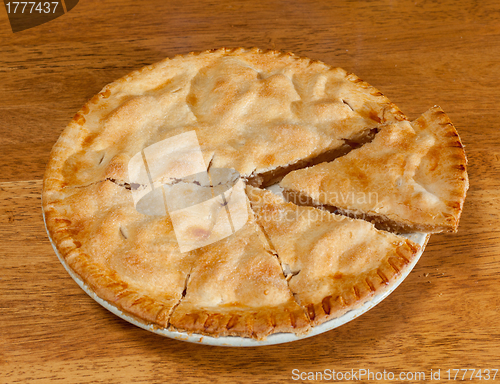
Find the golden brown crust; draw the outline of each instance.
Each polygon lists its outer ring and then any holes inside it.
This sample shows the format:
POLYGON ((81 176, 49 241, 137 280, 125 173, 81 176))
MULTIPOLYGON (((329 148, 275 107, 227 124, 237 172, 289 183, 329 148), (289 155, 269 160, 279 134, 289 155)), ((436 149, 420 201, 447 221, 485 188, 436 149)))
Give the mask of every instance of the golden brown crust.
POLYGON ((408 267, 420 248, 417 244, 393 234, 377 230, 368 222, 331 214, 315 208, 298 206, 288 202, 270 192, 248 186, 247 192, 259 223, 268 237, 280 260, 283 269, 289 280, 289 287, 307 312, 313 326, 323 323, 361 305, 374 295, 384 291, 397 281, 397 277, 408 267))
POLYGON ((293 332, 300 335, 306 333, 310 328, 309 321, 302 308, 295 305, 282 305, 284 306, 273 307, 256 310, 255 311, 232 309, 226 313, 219 310, 214 312, 210 310, 202 309, 195 306, 183 307, 183 313, 175 311, 171 318, 172 330, 182 331, 212 336, 230 336, 249 337, 261 340, 274 333, 287 332, 293 332))
POLYGON ((417 133, 419 132, 432 131, 438 143, 432 148, 422 160, 415 176, 420 183, 441 192, 443 200, 448 208, 448 215, 445 219, 445 225, 449 231, 457 232, 460 218, 469 184, 467 169, 468 161, 459 135, 450 119, 440 107, 434 106, 411 124, 417 133))
POLYGON ((398 245, 398 249, 389 251, 386 260, 380 263, 377 269, 365 274, 360 274, 345 281, 341 288, 324 297, 320 302, 315 302, 306 304, 306 310, 313 326, 318 325, 324 322, 338 317, 351 310, 356 309, 375 295, 380 294, 390 289, 391 286, 396 283, 398 276, 408 268, 420 247, 405 238, 404 242, 398 245))
POLYGON ((463 147, 453 125, 441 108, 434 107, 410 124, 406 121, 385 124, 379 127, 379 132, 373 141, 339 159, 289 173, 280 183, 288 196, 296 198, 307 197, 313 204, 337 208, 339 212, 361 218, 372 220, 376 219, 383 224, 392 223, 400 232, 423 231, 432 233, 447 231, 456 232, 468 185, 466 166, 467 162, 463 147))

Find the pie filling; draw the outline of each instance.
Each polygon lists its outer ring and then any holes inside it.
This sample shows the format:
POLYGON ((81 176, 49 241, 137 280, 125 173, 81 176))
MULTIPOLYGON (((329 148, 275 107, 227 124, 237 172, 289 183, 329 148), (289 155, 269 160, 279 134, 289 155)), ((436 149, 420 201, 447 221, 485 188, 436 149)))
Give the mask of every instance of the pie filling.
POLYGON ((124 188, 128 190, 136 190, 141 188, 142 187, 146 187, 146 185, 142 185, 137 183, 132 183, 124 181, 121 181, 114 178, 109 177, 102 180, 100 180, 96 181, 89 184, 74 186, 65 186, 62 188, 84 188, 100 183, 108 181, 119 186, 124 188))
MULTIPOLYGON (((431 227, 424 225, 410 225, 391 219, 384 215, 378 215, 345 209, 330 205, 324 205, 316 202, 308 196, 299 192, 290 190, 284 190, 283 194, 288 201, 300 206, 310 206, 325 210, 332 213, 349 217, 351 218, 364 220, 373 224, 378 230, 382 230, 399 234, 403 234, 415 232, 415 231, 428 232, 436 229, 435 224, 431 227)), ((447 228, 443 227, 444 231, 447 228)))
POLYGON ((269 171, 253 174, 248 177, 247 184, 256 187, 264 188, 279 182, 289 173, 296 170, 309 167, 325 162, 330 162, 349 153, 349 152, 366 144, 372 141, 378 131, 377 128, 371 128, 362 132, 357 136, 350 139, 344 139, 344 143, 340 147, 329 150, 313 158, 303 159, 288 165, 278 167, 269 171))

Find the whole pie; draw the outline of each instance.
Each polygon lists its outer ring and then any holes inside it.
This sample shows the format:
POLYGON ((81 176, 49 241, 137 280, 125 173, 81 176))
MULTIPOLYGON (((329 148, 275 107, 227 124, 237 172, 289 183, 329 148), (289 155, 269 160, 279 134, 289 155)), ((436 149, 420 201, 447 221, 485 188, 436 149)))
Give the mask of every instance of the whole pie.
POLYGON ((398 233, 456 231, 468 186, 465 154, 456 130, 441 108, 435 107, 410 124, 404 114, 379 91, 346 71, 288 53, 239 48, 214 50, 174 57, 138 70, 111 84, 85 104, 62 133, 52 151, 44 178, 43 207, 49 235, 71 269, 100 297, 143 322, 165 329, 215 336, 236 336, 260 339, 277 332, 305 334, 313 327, 355 308, 392 285, 416 257, 420 247, 398 233), (265 189, 280 182, 286 199, 265 189))

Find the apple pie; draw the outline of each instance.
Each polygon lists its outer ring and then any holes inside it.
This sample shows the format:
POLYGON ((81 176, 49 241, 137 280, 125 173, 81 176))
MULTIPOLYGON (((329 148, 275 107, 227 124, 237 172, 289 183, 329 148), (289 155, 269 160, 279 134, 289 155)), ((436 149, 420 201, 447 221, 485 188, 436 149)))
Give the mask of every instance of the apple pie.
POLYGON ((412 123, 382 93, 354 75, 321 62, 276 51, 226 48, 174 57, 140 69, 108 85, 80 109, 53 147, 44 177, 42 200, 48 234, 68 266, 101 298, 142 322, 162 329, 214 336, 236 336, 262 339, 276 332, 307 333, 311 328, 351 310, 395 283, 417 254, 419 246, 397 234, 406 231, 434 232, 457 229, 467 186, 465 153, 455 130, 443 111, 435 107, 412 123), (342 204, 330 196, 337 194, 377 193, 377 203, 342 204), (281 182, 288 200, 302 200, 295 204, 262 189, 281 182))

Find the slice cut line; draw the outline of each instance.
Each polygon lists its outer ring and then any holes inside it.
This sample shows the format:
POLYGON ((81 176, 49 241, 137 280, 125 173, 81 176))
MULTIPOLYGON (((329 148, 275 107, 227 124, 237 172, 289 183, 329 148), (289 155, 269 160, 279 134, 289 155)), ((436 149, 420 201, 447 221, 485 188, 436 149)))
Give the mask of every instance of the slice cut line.
POLYGON ((248 221, 245 226, 233 235, 214 244, 208 245, 192 252, 196 255, 196 262, 191 272, 185 295, 170 317, 170 326, 172 330, 215 336, 229 336, 252 337, 260 340, 272 333, 281 332, 290 332, 298 334, 306 334, 310 328, 309 321, 304 311, 297 303, 288 286, 276 256, 271 251, 261 230, 250 213, 248 221))
POLYGON ((399 275, 410 265, 420 248, 418 245, 407 239, 384 231, 379 231, 370 223, 337 215, 311 207, 297 206, 268 191, 248 186, 247 192, 258 222, 274 247, 288 281, 290 289, 307 312, 313 326, 321 324, 361 305, 375 295, 384 291, 394 283, 399 275))

